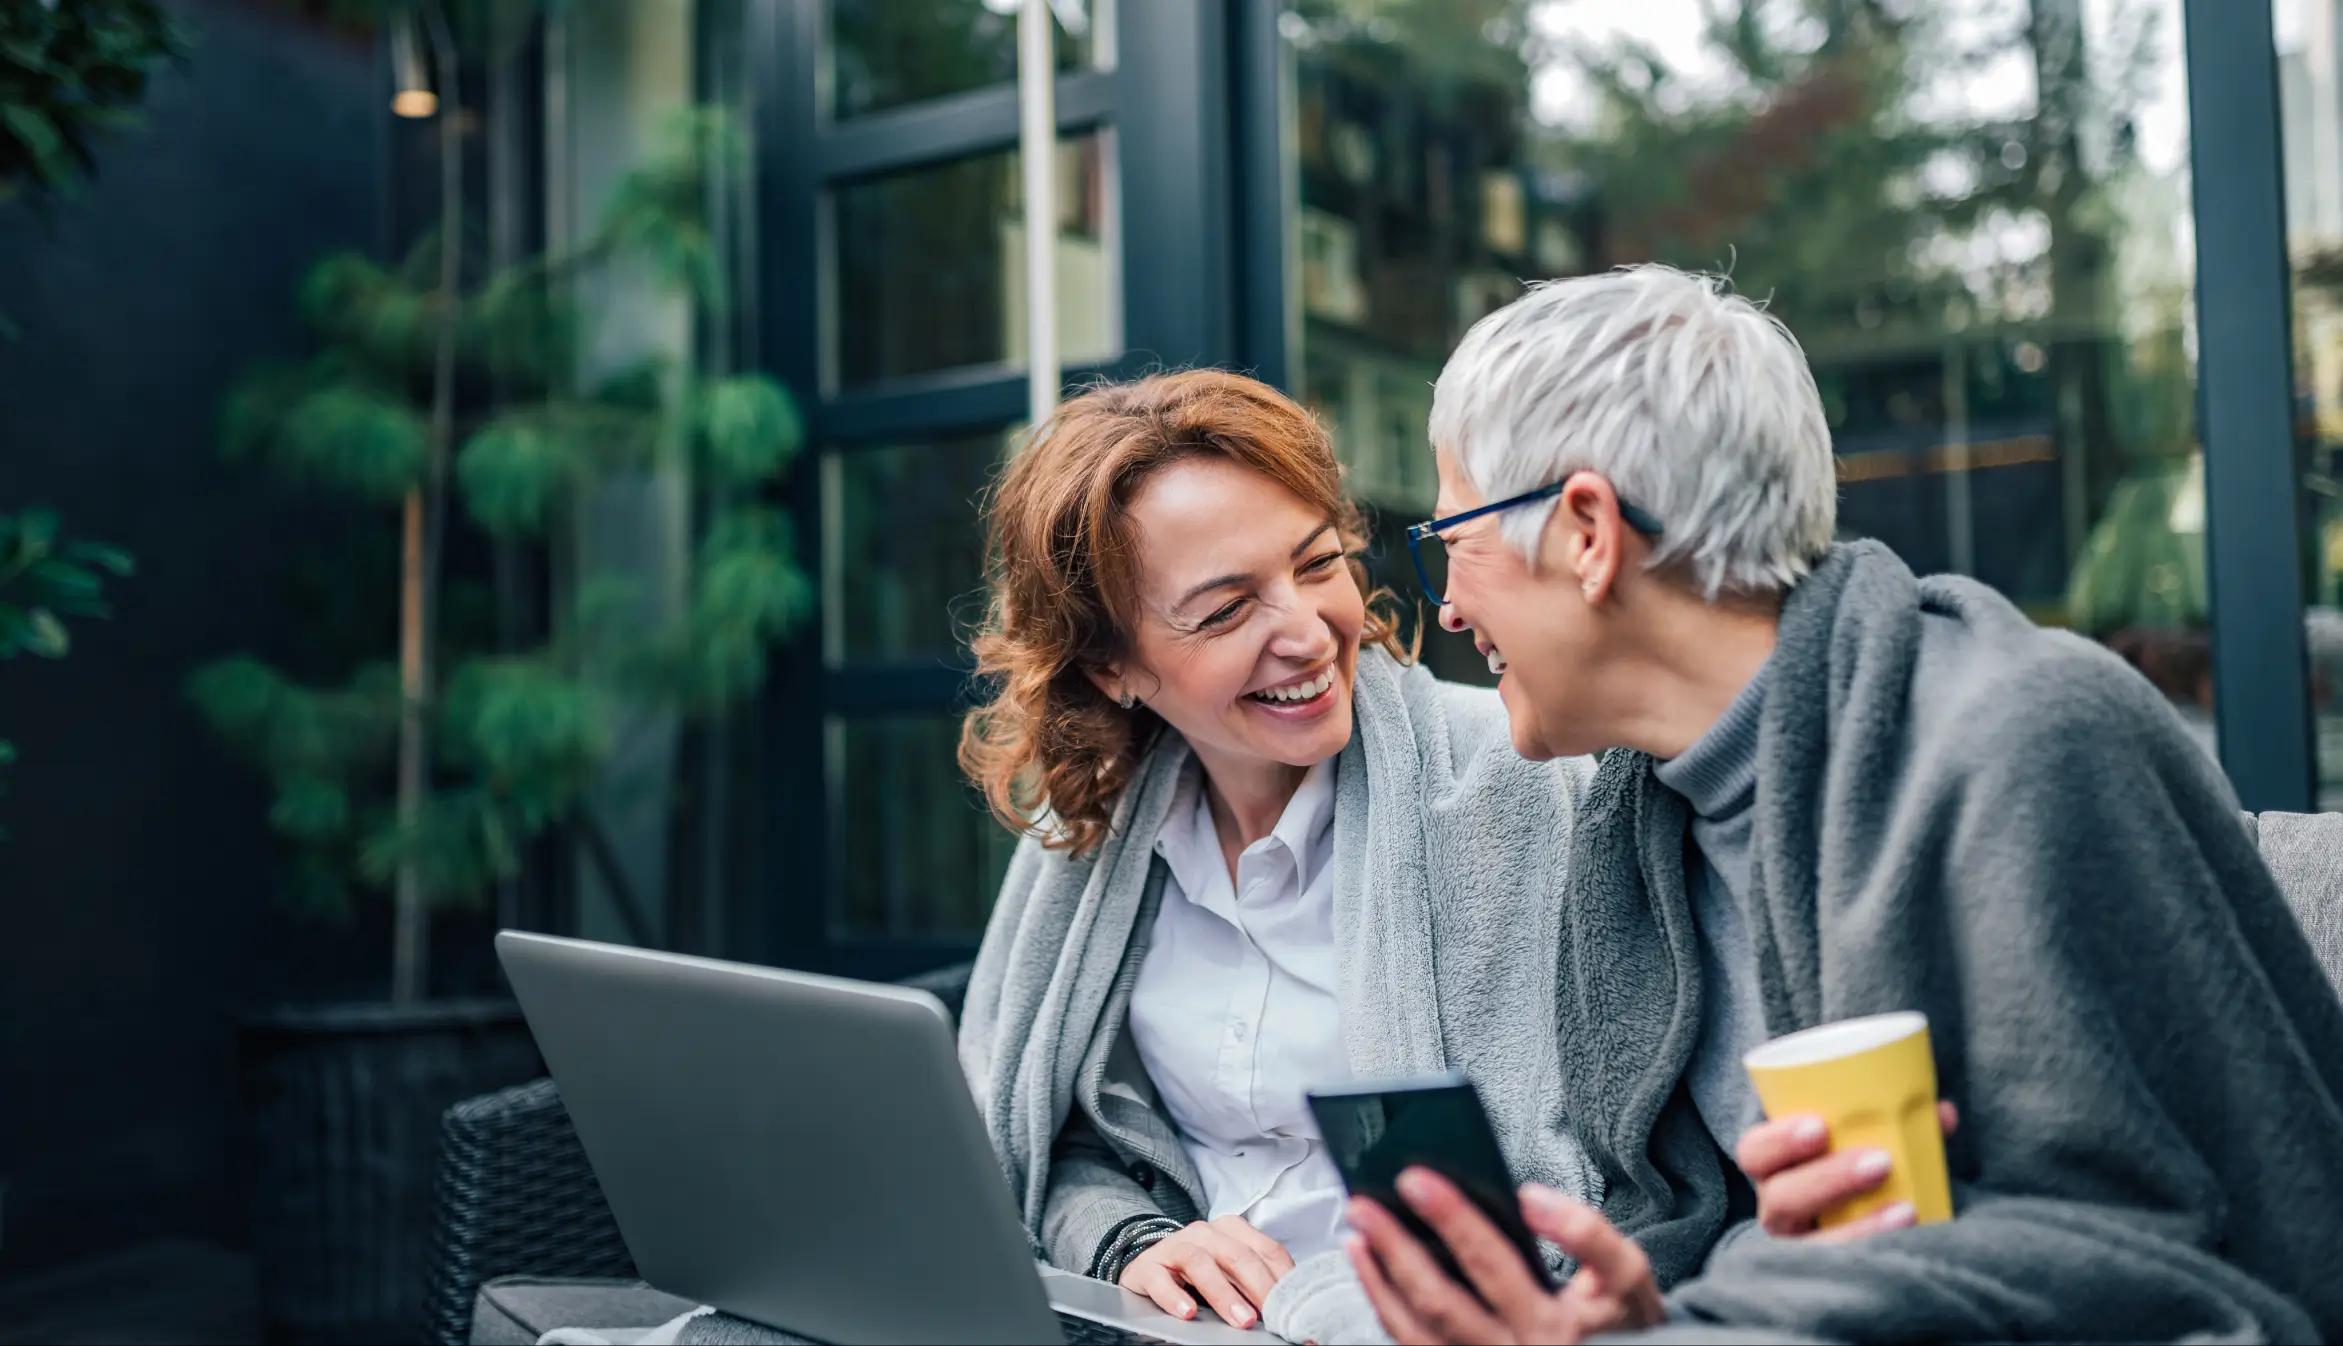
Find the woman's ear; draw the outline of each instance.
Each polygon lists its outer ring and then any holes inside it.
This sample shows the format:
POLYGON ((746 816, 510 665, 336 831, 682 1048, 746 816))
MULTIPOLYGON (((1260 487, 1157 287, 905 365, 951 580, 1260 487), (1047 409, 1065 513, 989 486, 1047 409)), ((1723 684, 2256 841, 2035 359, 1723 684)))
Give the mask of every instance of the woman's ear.
POLYGON ((1127 709, 1133 702, 1128 687, 1123 667, 1119 664, 1083 668, 1084 675, 1110 700, 1127 709))
POLYGON ((1562 576, 1576 579, 1585 602, 1599 604, 1609 593, 1618 576, 1623 559, 1627 527, 1620 515, 1616 492, 1606 478, 1590 471, 1580 471, 1568 477, 1549 520, 1545 543, 1546 555, 1559 559, 1562 576))

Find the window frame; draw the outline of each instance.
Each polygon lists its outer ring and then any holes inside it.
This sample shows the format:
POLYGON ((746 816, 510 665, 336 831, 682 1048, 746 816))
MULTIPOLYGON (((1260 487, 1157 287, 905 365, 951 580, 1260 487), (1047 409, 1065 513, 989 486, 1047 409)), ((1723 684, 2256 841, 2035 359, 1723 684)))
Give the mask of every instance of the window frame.
POLYGON ((2271 5, 2265 0, 2236 5, 2213 0, 2184 0, 2184 48, 2187 73, 2197 265, 2199 423, 2205 463, 2207 557, 2216 727, 2221 761, 2246 809, 2306 812, 2315 808, 2317 762, 2310 696, 2303 579, 2305 532, 2294 447, 2291 270, 2287 248, 2279 96, 2271 5))
MULTIPOLYGON (((2304 622, 2304 506, 2297 478, 2292 426, 2291 273, 2287 249, 2277 66, 2269 0, 2181 0, 2189 112, 2198 340, 2199 436, 2204 448, 2215 716, 2221 762, 2246 810, 2309 811, 2315 807, 2317 769, 2304 622)), ((1296 72, 1278 30, 1279 0, 1234 0, 1239 180, 1254 205, 1238 217, 1245 357, 1271 381, 1291 390, 1300 347, 1299 267, 1292 224, 1300 199, 1290 145, 1296 72)))
MULTIPOLYGON (((823 558, 822 457, 1000 430, 1026 418, 1027 386, 1021 363, 952 369, 834 390, 824 367, 834 280, 823 235, 832 191, 842 184, 1017 147, 1020 116, 1013 82, 832 121, 821 71, 827 0, 751 0, 761 313, 763 363, 803 398, 810 451, 783 494, 809 565, 823 558)), ((1114 67, 1060 73, 1055 80, 1056 127, 1061 137, 1102 129, 1114 138, 1107 169, 1119 219, 1121 355, 1065 369, 1064 387, 1166 367, 1234 364, 1237 354, 1231 219, 1228 14, 1222 5, 1118 0, 1114 67)), ((767 791, 756 860, 730 922, 742 957, 860 977, 896 977, 972 955, 977 938, 845 938, 831 929, 833 898, 855 861, 830 833, 832 720, 959 711, 977 694, 964 650, 945 660, 827 664, 819 634, 798 642, 773 671, 759 730, 767 791)))

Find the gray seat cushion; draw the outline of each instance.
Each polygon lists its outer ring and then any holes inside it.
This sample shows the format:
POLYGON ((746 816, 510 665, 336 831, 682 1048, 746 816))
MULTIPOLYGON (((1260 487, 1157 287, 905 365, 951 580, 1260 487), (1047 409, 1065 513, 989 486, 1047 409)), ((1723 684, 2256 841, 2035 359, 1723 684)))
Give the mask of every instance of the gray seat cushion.
POLYGON ((476 1296, 471 1341, 477 1346, 532 1346, 544 1333, 558 1327, 639 1329, 657 1326, 697 1307, 692 1302, 657 1290, 638 1280, 509 1276, 485 1282, 476 1296))
MULTIPOLYGON (((511 1276, 485 1282, 476 1298, 471 1340, 474 1346, 528 1346, 555 1328, 582 1328, 616 1333, 637 1332, 664 1324, 696 1308, 695 1302, 656 1290, 640 1280, 511 1276)), ((720 1312, 689 1319, 676 1338, 680 1346, 805 1346, 809 1339, 720 1312)))
POLYGON ((2260 851, 2292 908, 2331 983, 2343 993, 2343 813, 2294 814, 2263 813, 2253 820, 2260 851))

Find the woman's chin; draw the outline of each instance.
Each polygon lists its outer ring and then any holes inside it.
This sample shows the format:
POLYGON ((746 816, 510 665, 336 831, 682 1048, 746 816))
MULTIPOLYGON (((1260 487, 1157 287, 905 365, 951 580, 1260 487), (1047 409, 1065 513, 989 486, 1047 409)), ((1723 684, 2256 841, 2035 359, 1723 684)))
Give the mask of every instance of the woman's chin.
POLYGON ((1535 710, 1526 694, 1520 686, 1518 678, 1509 672, 1500 682, 1498 689, 1501 701, 1506 710, 1512 744, 1517 755, 1529 761, 1545 761, 1561 755, 1548 745, 1538 724, 1535 710))
POLYGON ((1340 752, 1352 735, 1353 716, 1350 687, 1339 681, 1315 703, 1301 706, 1269 705, 1247 698, 1240 711, 1265 755, 1288 765, 1303 767, 1314 765, 1340 752))

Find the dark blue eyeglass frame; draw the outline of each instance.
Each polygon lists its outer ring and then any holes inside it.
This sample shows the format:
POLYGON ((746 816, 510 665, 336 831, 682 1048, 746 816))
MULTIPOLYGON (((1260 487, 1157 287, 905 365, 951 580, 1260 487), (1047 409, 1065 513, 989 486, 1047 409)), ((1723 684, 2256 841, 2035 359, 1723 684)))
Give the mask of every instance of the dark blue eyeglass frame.
MULTIPOLYGON (((1423 556, 1422 543, 1426 537, 1436 537, 1448 529, 1478 518, 1556 496, 1564 489, 1565 483, 1558 482, 1453 515, 1412 525, 1406 531, 1407 542, 1421 589, 1435 608, 1445 606, 1445 595, 1437 591, 1431 579, 1423 556)), ((1660 537, 1664 530, 1660 519, 1620 497, 1618 504, 1621 517, 1629 526, 1650 537, 1660 537)))

